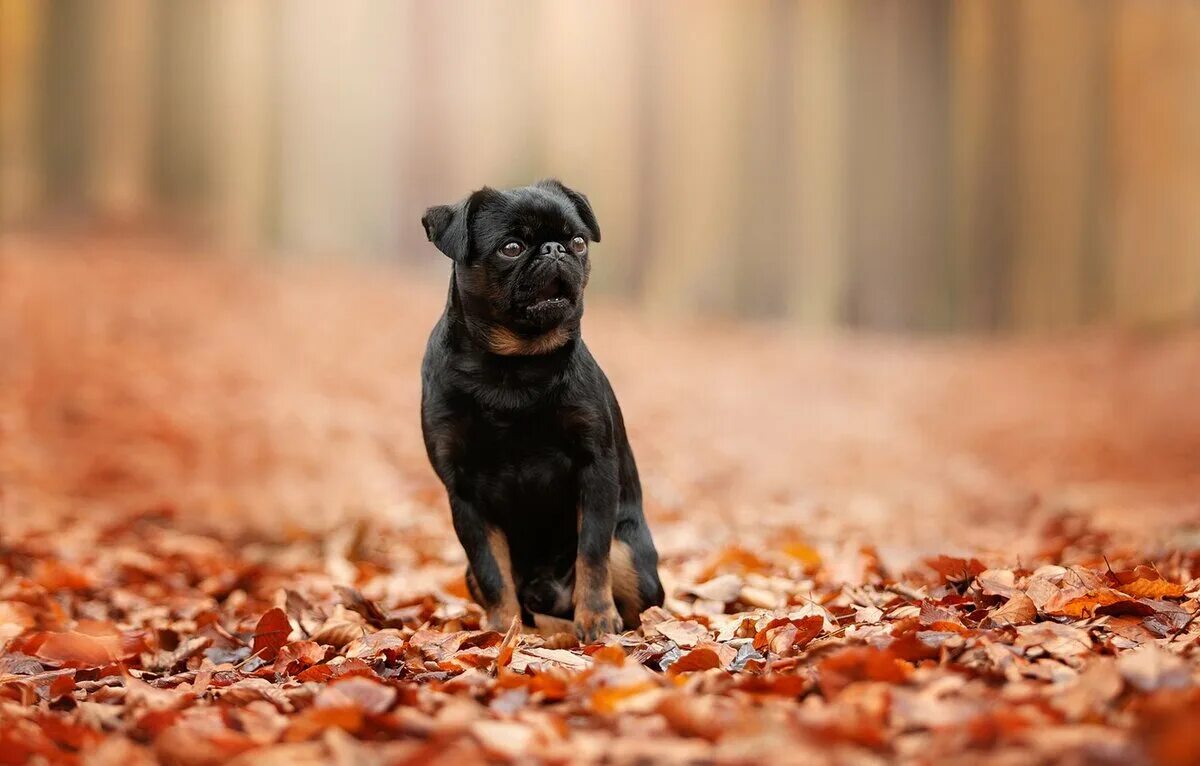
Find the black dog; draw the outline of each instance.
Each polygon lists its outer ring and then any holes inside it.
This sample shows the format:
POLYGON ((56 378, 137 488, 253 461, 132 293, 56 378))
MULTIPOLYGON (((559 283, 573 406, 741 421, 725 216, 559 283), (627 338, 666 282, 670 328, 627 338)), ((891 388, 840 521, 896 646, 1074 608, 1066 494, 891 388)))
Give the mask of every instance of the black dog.
POLYGON ((656 551, 642 511, 640 482, 618 403, 607 379, 579 336, 584 290, 589 276, 588 242, 601 240, 595 216, 585 196, 553 180, 513 190, 481 189, 457 204, 431 207, 422 219, 428 239, 453 261, 447 306, 430 337, 423 364, 422 426, 429 459, 448 492, 455 530, 468 556, 467 583, 473 597, 486 609, 486 626, 504 631, 518 613, 531 626, 537 613, 574 621, 577 634, 585 641, 638 625, 641 611, 663 602, 656 551))

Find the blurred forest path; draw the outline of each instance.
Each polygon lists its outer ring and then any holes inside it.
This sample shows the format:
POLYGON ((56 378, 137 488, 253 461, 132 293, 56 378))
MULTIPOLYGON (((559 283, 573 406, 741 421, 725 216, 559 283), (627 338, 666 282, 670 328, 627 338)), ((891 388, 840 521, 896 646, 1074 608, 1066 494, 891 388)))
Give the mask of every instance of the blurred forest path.
MULTIPOLYGON (((1176 545, 1200 519, 1200 416, 1193 387, 1200 376, 1200 334, 1193 330, 1164 336, 1090 335, 1023 341, 907 340, 877 336, 812 337, 777 325, 652 320, 614 305, 592 303, 585 321, 585 337, 608 373, 622 403, 645 485, 648 511, 666 556, 784 533, 799 535, 821 549, 876 545, 882 558, 905 562, 926 553, 999 550, 1018 556, 1038 527, 1060 512, 1080 512, 1151 544, 1176 545)), ((429 329, 440 312, 445 288, 376 264, 240 261, 148 239, 6 238, 0 245, 0 513, 5 527, 52 526, 68 516, 168 509, 184 527, 275 538, 342 530, 354 519, 419 530, 454 551, 444 496, 426 461, 418 427, 419 363, 429 329)))

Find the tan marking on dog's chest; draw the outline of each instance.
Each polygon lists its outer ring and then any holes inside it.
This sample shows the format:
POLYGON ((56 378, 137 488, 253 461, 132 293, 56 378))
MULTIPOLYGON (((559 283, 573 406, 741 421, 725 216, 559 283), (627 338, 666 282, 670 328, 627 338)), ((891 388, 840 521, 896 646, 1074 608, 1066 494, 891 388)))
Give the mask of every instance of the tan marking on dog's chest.
POLYGON ((559 348, 569 340, 570 333, 566 328, 560 327, 534 338, 524 338, 504 327, 493 327, 488 334, 489 349, 494 353, 507 356, 520 355, 524 356, 546 354, 559 348))

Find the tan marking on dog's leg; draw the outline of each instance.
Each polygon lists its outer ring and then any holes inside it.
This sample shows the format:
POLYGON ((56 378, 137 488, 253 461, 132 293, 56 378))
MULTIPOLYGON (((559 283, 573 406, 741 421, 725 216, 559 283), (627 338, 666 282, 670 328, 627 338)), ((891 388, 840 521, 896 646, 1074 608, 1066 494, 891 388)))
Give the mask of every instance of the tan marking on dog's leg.
POLYGON ((577 559, 574 598, 574 622, 577 634, 585 641, 595 640, 605 633, 617 633, 622 629, 622 621, 614 603, 609 561, 589 562, 587 558, 581 555, 577 559))
POLYGON ((512 567, 510 550, 504 533, 498 528, 490 527, 487 534, 488 545, 500 572, 502 584, 500 598, 495 605, 483 605, 487 612, 486 627, 493 630, 506 631, 511 623, 512 618, 520 613, 512 567))
POLYGON ((634 564, 632 551, 628 543, 614 539, 610 556, 609 568, 614 600, 621 615, 626 630, 634 629, 640 625, 640 614, 643 609, 638 573, 634 564))

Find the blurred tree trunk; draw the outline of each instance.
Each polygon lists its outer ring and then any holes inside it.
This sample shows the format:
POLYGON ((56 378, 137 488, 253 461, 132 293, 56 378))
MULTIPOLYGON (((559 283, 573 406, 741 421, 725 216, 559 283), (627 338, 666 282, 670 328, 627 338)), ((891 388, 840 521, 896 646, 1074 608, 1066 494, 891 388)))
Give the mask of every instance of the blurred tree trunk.
POLYGON ((84 191, 87 187, 87 149, 90 118, 91 91, 94 86, 94 58, 90 53, 95 38, 88 34, 88 26, 95 8, 85 0, 60 0, 49 4, 46 15, 45 43, 40 52, 45 87, 39 105, 41 109, 37 122, 41 132, 41 164, 46 202, 62 211, 84 209, 87 201, 84 191))
MULTIPOLYGON (((501 187, 529 183, 539 168, 537 138, 542 135, 542 122, 548 118, 541 109, 537 84, 543 76, 540 57, 546 40, 538 39, 536 54, 515 55, 513 41, 531 35, 530 20, 538 18, 526 10, 514 15, 511 5, 495 0, 468 3, 417 3, 405 7, 402 25, 410 42, 400 83, 404 91, 396 99, 409 107, 396 128, 402 148, 400 174, 404 182, 400 196, 404 218, 404 243, 414 242, 418 260, 429 264, 430 255, 419 220, 427 206, 452 202, 485 185, 501 187), (509 74, 504 78, 497 77, 498 67, 509 74)), ((560 124, 571 118, 555 115, 560 124)))
POLYGON ((207 0, 213 19, 213 49, 209 58, 213 83, 213 107, 207 118, 211 127, 213 178, 213 214, 215 227, 227 244, 242 252, 261 246, 274 224, 271 206, 274 177, 274 132, 277 127, 272 95, 277 84, 275 65, 278 49, 275 31, 278 27, 280 6, 276 2, 236 0, 207 0))
POLYGON ((949 155, 947 108, 947 25, 949 5, 942 0, 873 0, 855 5, 850 50, 853 62, 850 91, 850 140, 856 148, 851 157, 850 261, 851 275, 850 317, 854 324, 890 329, 930 329, 948 326, 947 200, 949 155))
POLYGON ((787 32, 794 35, 788 70, 794 73, 791 82, 792 127, 794 135, 789 176, 793 181, 788 195, 795 207, 780 218, 781 247, 790 249, 787 309, 802 325, 826 328, 840 324, 845 307, 847 284, 847 171, 846 122, 848 74, 847 42, 848 6, 837 0, 816 0, 797 4, 787 32))
POLYGON ((1097 223, 1096 187, 1103 177, 1098 171, 1096 146, 1103 132, 1103 110, 1099 108, 1102 89, 1103 29, 1093 0, 1061 0, 1049 4, 1040 0, 1018 0, 1018 17, 1022 35, 1017 57, 1018 101, 1016 132, 1019 150, 1016 198, 1016 250, 1018 256, 1012 277, 1013 321, 1018 328, 1049 329, 1071 326, 1084 315, 1084 281, 1105 279, 1103 272, 1090 266, 1095 252, 1088 253, 1088 245, 1097 246, 1088 235, 1097 223))
POLYGON ((1116 10, 1111 103, 1112 139, 1110 144, 1114 169, 1113 221, 1114 263, 1113 295, 1116 318, 1135 324, 1166 322, 1183 316, 1200 317, 1200 3, 1122 3, 1116 10))
POLYGON ((279 176, 279 232, 281 245, 291 251, 381 255, 394 252, 399 240, 396 204, 401 176, 401 98, 380 91, 381 84, 403 83, 405 60, 402 49, 392 43, 396 31, 403 28, 402 6, 358 0, 338 3, 337 13, 330 16, 328 4, 314 0, 292 0, 282 5, 280 24, 281 104, 279 176))
POLYGON ((213 62, 216 6, 187 0, 163 0, 158 10, 159 42, 155 64, 157 83, 152 95, 155 103, 157 189, 161 201, 175 213, 184 212, 187 225, 206 224, 213 192, 214 159, 213 122, 216 86, 212 76, 216 66, 213 62))
POLYGON ((38 161, 41 154, 39 116, 44 86, 42 61, 46 18, 46 3, 41 0, 0 0, 0 227, 25 219, 37 210, 42 200, 42 170, 38 161))
POLYGON ((670 33, 659 37, 654 65, 663 69, 660 89, 653 103, 661 184, 655 190, 658 234, 645 277, 644 301, 651 310, 672 314, 695 312, 732 313, 735 299, 732 290, 743 253, 738 239, 741 226, 736 217, 742 161, 739 138, 747 120, 745 88, 756 85, 755 73, 746 72, 742 14, 755 5, 705 0, 674 4, 656 4, 670 27, 670 33))
POLYGON ((965 0, 951 6, 951 50, 950 117, 952 184, 950 247, 951 275, 948 290, 952 308, 951 327, 969 330, 991 330, 1000 327, 1008 316, 1009 275, 1013 258, 1014 187, 1016 99, 1016 79, 1013 67, 1019 39, 1014 5, 982 0, 965 0))
POLYGON ((593 283, 600 289, 627 294, 634 288, 636 260, 644 257, 643 246, 636 238, 639 196, 631 181, 637 174, 637 140, 638 76, 636 65, 633 0, 596 3, 589 0, 541 0, 538 27, 547 30, 588 30, 588 52, 581 52, 578 37, 568 34, 546 34, 542 52, 557 64, 540 68, 538 100, 541 164, 559 176, 560 180, 585 192, 595 210, 604 237, 593 258, 593 283), (571 122, 571 130, 546 130, 565 121, 571 122))
POLYGON ((94 7, 88 30, 93 39, 89 49, 92 55, 89 68, 94 84, 89 93, 91 129, 88 133, 88 193, 98 213, 105 218, 127 221, 144 216, 150 203, 152 175, 151 154, 152 140, 151 81, 155 6, 153 0, 111 0, 102 7, 94 7))
POLYGON ((727 285, 734 311, 745 317, 783 317, 787 298, 787 264, 798 256, 795 241, 786 235, 787 219, 795 214, 786 197, 794 128, 791 104, 791 57, 793 4, 784 0, 744 4, 738 38, 745 80, 739 112, 742 126, 734 152, 740 157, 736 195, 730 214, 740 222, 734 259, 737 264, 727 285))

